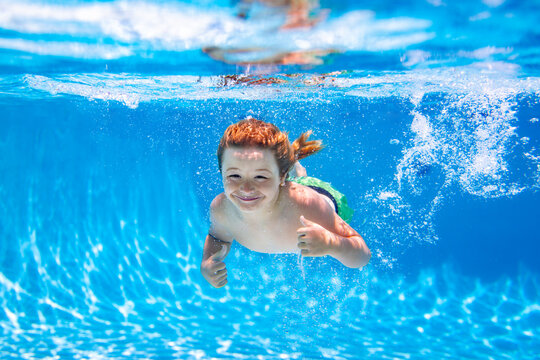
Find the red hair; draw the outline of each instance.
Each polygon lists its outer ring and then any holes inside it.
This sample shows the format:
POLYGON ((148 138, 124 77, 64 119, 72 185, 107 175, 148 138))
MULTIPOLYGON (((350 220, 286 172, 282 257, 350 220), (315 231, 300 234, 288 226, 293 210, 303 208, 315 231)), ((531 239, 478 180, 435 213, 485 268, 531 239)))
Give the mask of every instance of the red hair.
POLYGON ((296 161, 318 152, 323 148, 321 140, 317 140, 307 141, 312 131, 308 131, 302 134, 290 145, 287 133, 282 132, 275 125, 249 117, 228 127, 221 139, 219 144, 217 153, 219 170, 222 171, 222 158, 225 149, 232 146, 245 147, 257 147, 270 149, 275 155, 278 165, 280 176, 286 175, 296 161))

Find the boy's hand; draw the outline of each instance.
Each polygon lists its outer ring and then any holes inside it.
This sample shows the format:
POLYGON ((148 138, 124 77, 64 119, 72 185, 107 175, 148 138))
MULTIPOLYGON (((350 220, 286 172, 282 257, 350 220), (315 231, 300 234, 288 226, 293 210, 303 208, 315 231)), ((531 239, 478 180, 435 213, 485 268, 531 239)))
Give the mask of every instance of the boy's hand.
POLYGON ((321 256, 328 255, 333 246, 331 233, 320 225, 307 219, 303 216, 300 216, 300 221, 304 226, 297 229, 298 247, 300 249, 303 256, 321 256))
POLYGON ((217 288, 222 287, 227 284, 227 271, 226 266, 223 260, 227 254, 227 248, 223 245, 221 249, 202 262, 201 267, 201 272, 205 279, 213 286, 217 288))

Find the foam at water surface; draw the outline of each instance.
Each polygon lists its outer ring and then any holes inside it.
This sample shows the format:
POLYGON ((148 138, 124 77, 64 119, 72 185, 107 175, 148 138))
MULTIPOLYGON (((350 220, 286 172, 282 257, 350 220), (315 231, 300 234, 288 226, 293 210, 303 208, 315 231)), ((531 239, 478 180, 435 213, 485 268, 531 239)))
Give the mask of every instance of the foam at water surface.
POLYGON ((57 94, 80 95, 91 99, 114 100, 122 102, 131 107, 137 106, 139 102, 147 102, 157 100, 194 100, 223 98, 249 100, 283 100, 286 95, 292 101, 305 99, 306 95, 310 97, 333 99, 333 95, 342 96, 355 96, 363 98, 380 98, 396 96, 409 99, 413 103, 418 103, 426 93, 448 93, 456 96, 469 94, 471 99, 483 95, 507 98, 521 94, 538 94, 540 90, 540 80, 535 77, 522 77, 511 64, 486 62, 470 66, 386 73, 380 75, 367 72, 342 71, 320 75, 306 74, 239 75, 232 78, 228 75, 222 76, 202 76, 182 75, 156 76, 113 74, 86 74, 46 76, 34 75, 25 76, 22 80, 32 88, 57 94), (126 102, 122 97, 133 99, 126 102))

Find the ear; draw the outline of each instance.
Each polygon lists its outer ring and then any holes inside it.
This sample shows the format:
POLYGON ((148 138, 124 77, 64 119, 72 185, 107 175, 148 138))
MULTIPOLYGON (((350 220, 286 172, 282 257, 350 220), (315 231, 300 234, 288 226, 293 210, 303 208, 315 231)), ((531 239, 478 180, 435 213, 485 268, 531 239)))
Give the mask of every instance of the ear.
POLYGON ((285 186, 285 182, 286 180, 287 174, 286 174, 282 176, 280 180, 280 186, 285 186))

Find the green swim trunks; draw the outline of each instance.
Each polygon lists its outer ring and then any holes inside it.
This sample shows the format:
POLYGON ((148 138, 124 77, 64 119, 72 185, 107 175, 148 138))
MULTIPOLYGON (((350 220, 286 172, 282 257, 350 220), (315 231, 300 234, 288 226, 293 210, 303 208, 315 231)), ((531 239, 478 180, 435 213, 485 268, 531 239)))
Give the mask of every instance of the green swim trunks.
POLYGON ((306 186, 307 186, 324 195, 330 198, 333 202, 337 211, 336 211, 341 218, 348 223, 349 223, 353 216, 354 211, 348 206, 347 201, 345 195, 334 189, 330 183, 325 182, 313 177, 292 177, 287 180, 306 186))

